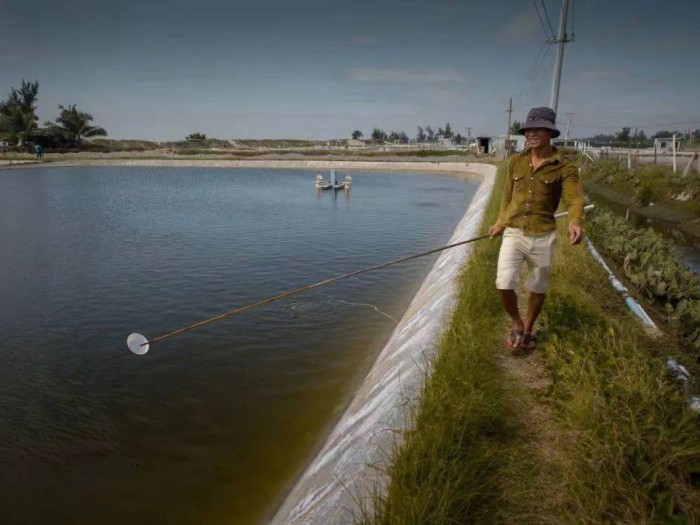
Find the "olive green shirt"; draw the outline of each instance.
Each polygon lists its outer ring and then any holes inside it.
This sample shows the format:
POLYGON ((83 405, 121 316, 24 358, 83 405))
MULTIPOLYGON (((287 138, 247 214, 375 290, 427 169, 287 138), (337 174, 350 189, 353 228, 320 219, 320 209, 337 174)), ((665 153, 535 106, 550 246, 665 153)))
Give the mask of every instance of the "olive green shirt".
POLYGON ((570 224, 580 225, 583 217, 584 199, 583 187, 578 175, 578 170, 574 164, 555 148, 553 148, 554 154, 533 171, 530 148, 513 156, 508 162, 507 178, 503 195, 501 210, 496 225, 502 227, 510 227, 522 229, 524 234, 528 236, 542 235, 556 229, 554 214, 558 207, 562 196, 568 208, 570 224))

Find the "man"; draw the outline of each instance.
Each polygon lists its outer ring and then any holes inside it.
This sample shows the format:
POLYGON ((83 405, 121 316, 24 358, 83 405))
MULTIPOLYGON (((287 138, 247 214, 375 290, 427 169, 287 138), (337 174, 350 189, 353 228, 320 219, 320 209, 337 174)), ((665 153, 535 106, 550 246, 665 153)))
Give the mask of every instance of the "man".
POLYGON ((497 221, 490 229, 491 237, 504 235, 499 255, 496 284, 503 307, 514 322, 507 343, 513 355, 523 355, 535 347, 535 337, 531 331, 542 308, 549 281, 550 270, 556 241, 556 225, 554 215, 562 196, 568 207, 569 217, 569 240, 572 245, 577 245, 582 241, 583 232, 581 224, 584 204, 583 190, 576 167, 555 148, 550 145, 550 139, 561 135, 556 126, 556 113, 548 107, 537 107, 530 110, 526 122, 517 132, 526 136, 527 149, 510 158, 500 214, 497 221), (519 313, 516 291, 523 260, 527 262, 529 273, 526 287, 529 292, 527 313, 524 321, 519 313))

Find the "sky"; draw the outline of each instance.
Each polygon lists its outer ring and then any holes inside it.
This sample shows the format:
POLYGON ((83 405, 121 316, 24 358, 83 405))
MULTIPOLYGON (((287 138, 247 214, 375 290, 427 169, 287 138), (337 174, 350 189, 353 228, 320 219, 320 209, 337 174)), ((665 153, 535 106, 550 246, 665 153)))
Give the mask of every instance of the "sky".
MULTIPOLYGON (((482 135, 505 133, 509 97, 514 97, 514 120, 524 120, 529 108, 549 104, 555 45, 549 45, 534 6, 545 8, 556 32, 561 0, 322 0, 0 0, 0 98, 25 79, 40 81, 38 115, 42 123, 58 116, 58 105, 76 104, 115 138, 177 140, 194 131, 221 138, 346 138, 357 128, 368 136, 375 125, 385 130, 402 130, 415 137, 417 125, 450 126, 456 131, 482 135)), ((558 120, 563 129, 572 112, 572 137, 619 131, 624 126, 643 129, 649 134, 662 129, 700 128, 700 60, 700 0, 574 0, 567 30, 575 32, 575 40, 565 46, 558 120)))

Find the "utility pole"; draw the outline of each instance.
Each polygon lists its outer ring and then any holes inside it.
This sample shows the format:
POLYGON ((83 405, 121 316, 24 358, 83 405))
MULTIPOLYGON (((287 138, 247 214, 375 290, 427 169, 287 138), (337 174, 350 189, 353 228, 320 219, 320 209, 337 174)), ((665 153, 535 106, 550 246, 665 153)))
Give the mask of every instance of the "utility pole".
POLYGON ((567 126, 565 134, 565 142, 564 146, 566 147, 568 146, 569 136, 571 124, 575 115, 575 113, 571 112, 567 112, 569 113, 566 113, 568 117, 567 126))
POLYGON ((557 40, 556 39, 557 46, 552 83, 552 88, 550 102, 550 106, 556 113, 558 108, 560 82, 564 50, 565 44, 570 41, 566 32, 569 4, 569 0, 562 0, 557 40))
POLYGON ((512 115, 513 110, 512 101, 512 96, 509 100, 509 107, 506 111, 508 114, 508 125, 506 134, 506 138, 504 146, 505 152, 505 158, 509 157, 510 149, 510 134, 512 115))
POLYGON ((672 144, 673 164, 673 171, 675 174, 677 170, 676 155, 676 135, 675 132, 672 136, 672 144))

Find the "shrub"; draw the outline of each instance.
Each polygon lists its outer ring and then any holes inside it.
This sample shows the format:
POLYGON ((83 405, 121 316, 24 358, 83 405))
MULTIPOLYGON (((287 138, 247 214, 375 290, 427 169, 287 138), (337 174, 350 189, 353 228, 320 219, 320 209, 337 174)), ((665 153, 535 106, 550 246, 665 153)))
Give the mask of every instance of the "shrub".
POLYGON ((655 192, 655 185, 652 181, 646 180, 642 180, 640 184, 637 187, 634 194, 634 200, 636 204, 642 207, 649 206, 654 198, 655 192))
POLYGON ((601 179, 606 183, 610 184, 630 178, 630 172, 619 159, 602 157, 590 163, 590 170, 597 176, 595 177, 601 179))

